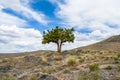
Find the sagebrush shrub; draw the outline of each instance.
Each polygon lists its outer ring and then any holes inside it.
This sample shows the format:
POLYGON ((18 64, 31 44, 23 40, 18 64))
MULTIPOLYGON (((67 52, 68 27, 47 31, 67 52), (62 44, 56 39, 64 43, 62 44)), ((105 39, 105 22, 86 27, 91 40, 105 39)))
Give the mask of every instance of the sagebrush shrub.
POLYGON ((90 72, 91 71, 95 71, 99 69, 99 65, 97 64, 91 64, 93 65, 89 65, 90 72))
POLYGON ((4 76, 0 78, 0 80, 18 80, 16 78, 8 76, 6 76, 8 77, 4 76))
POLYGON ((72 59, 68 60, 67 64, 68 62, 68 65, 73 66, 76 64, 76 60, 75 59, 72 59))

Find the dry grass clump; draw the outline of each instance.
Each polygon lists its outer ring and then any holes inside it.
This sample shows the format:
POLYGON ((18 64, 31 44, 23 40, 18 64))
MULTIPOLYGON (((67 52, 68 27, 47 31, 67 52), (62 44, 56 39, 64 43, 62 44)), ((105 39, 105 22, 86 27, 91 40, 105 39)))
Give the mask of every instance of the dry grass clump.
POLYGON ((69 66, 73 66, 76 65, 76 60, 74 59, 69 59, 67 63, 69 66))
POLYGON ((32 75, 29 80, 37 80, 37 77, 34 75, 32 75))
POLYGON ((15 77, 11 76, 4 76, 0 78, 0 80, 17 80, 15 77))
POLYGON ((48 60, 47 57, 43 56, 41 56, 42 64, 47 64, 48 60))
POLYGON ((50 68, 43 68, 42 67, 41 72, 44 73, 50 74, 56 72, 56 70, 52 67, 50 68))
POLYGON ((80 60, 79 58, 79 62, 82 63, 85 61, 85 60, 81 58, 80 60))
POLYGON ((120 71, 120 65, 117 66, 118 71, 120 71))
POLYGON ((88 75, 87 74, 83 74, 81 77, 80 76, 78 80, 88 80, 88 75))
POLYGON ((55 55, 54 54, 53 59, 58 61, 63 59, 64 58, 60 55, 55 55))
POLYGON ((117 57, 120 58, 120 53, 119 54, 118 52, 117 57))
POLYGON ((68 68, 64 69, 63 72, 64 74, 69 73, 70 73, 70 69, 68 68))

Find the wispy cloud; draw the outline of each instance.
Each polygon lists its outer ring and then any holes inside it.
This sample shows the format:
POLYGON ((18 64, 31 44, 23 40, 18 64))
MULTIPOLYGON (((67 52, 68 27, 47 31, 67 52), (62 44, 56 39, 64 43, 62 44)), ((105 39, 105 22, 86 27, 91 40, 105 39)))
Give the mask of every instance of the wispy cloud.
POLYGON ((3 6, 3 8, 9 8, 21 14, 22 15, 28 18, 28 19, 34 19, 40 23, 42 23, 42 24, 47 24, 46 16, 44 14, 41 13, 38 13, 34 11, 30 8, 28 3, 29 3, 29 0, 26 1, 24 1, 24 3, 21 2, 21 0, 2 0, 0 1, 0 5, 3 6), (26 6, 25 4, 27 4, 26 6), (28 5, 28 6, 27 5, 28 5))

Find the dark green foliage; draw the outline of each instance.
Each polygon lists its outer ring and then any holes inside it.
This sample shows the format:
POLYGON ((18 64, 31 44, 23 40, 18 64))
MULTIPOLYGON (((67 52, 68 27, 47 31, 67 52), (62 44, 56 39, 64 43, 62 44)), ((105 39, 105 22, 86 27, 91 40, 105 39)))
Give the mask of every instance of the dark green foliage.
POLYGON ((59 54, 60 52, 61 54, 61 47, 63 43, 68 42, 74 42, 74 38, 75 38, 73 33, 74 29, 73 28, 69 29, 64 28, 63 30, 63 28, 59 28, 57 25, 56 28, 55 28, 51 30, 52 31, 48 30, 45 32, 44 30, 43 34, 43 38, 42 43, 44 44, 52 42, 57 44, 59 54))

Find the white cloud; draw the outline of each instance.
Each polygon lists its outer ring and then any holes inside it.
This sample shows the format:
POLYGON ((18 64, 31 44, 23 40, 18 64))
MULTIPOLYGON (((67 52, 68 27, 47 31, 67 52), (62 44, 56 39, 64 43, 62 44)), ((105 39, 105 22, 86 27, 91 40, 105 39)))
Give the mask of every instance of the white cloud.
POLYGON ((0 44, 1 48, 0 47, 0 52, 20 52, 29 51, 41 49, 41 40, 42 36, 40 32, 36 30, 32 29, 19 28, 15 26, 6 26, 2 25, 1 27, 0 25, 0 36, 1 36, 0 40, 0 44))
POLYGON ((26 25, 26 21, 21 19, 14 16, 12 16, 3 12, 2 13, 2 9, 5 7, 1 6, 0 7, 0 25, 11 25, 24 26, 26 25))
POLYGON ((1 0, 0 2, 0 6, 1 5, 5 8, 9 8, 13 10, 22 14, 29 19, 32 18, 36 20, 41 23, 46 24, 47 24, 47 20, 45 19, 46 17, 44 14, 40 13, 38 13, 34 11, 28 6, 27 5, 28 5, 29 1, 30 0, 24 1, 24 3, 21 2, 21 0, 1 0), (24 5, 24 4, 28 4, 26 5, 24 5))
POLYGON ((107 25, 108 24, 114 25, 112 24, 119 26, 116 28, 120 28, 120 11, 119 13, 120 9, 120 4, 119 6, 120 1, 118 0, 90 0, 92 1, 88 0, 75 0, 77 1, 71 0, 65 0, 65 2, 66 3, 57 5, 59 6, 59 10, 56 14, 67 24, 68 24, 73 27, 77 27, 77 29, 82 29, 86 28, 92 30, 92 31, 97 30, 101 30, 103 33, 103 31, 107 32, 111 31, 112 28, 107 25))
POLYGON ((104 36, 102 32, 100 30, 96 30, 92 32, 91 31, 91 35, 95 37, 104 36))
POLYGON ((119 0, 94 0, 88 1, 90 0, 75 0, 77 1, 69 0, 65 0, 66 4, 61 4, 59 5, 60 11, 59 10, 58 15, 66 20, 71 23, 71 22, 75 24, 73 25, 77 24, 80 25, 78 24, 83 24, 88 22, 89 21, 93 21, 106 22, 110 22, 116 24, 114 23, 119 24, 120 24, 118 21, 120 18, 120 13, 116 11, 120 11, 120 10, 119 6, 120 7, 118 3, 119 3, 119 0))
POLYGON ((76 31, 77 32, 74 32, 76 42, 77 41, 88 41, 89 40, 89 36, 87 34, 83 34, 76 31))

